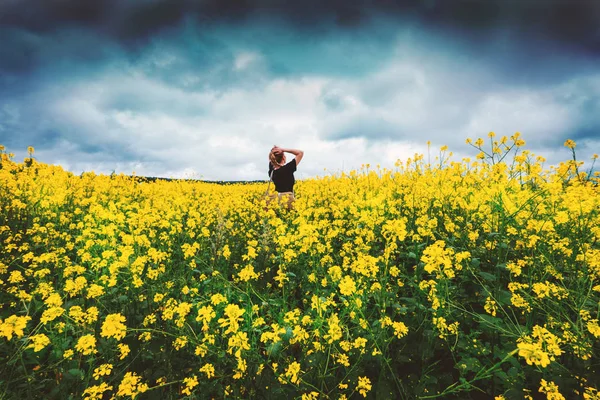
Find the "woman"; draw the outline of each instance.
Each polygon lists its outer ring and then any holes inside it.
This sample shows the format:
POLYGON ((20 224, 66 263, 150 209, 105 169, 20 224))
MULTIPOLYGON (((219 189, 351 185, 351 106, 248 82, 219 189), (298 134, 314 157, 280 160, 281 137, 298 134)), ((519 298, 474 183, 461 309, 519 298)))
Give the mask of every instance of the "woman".
POLYGON ((286 202, 286 207, 288 210, 292 208, 295 199, 293 190, 295 182, 294 173, 304 154, 303 151, 294 149, 287 149, 276 146, 274 146, 269 153, 269 175, 274 184, 276 192, 277 192, 278 200, 281 204, 282 197, 286 202), (292 153, 295 157, 293 160, 286 164, 286 157, 285 153, 292 153))

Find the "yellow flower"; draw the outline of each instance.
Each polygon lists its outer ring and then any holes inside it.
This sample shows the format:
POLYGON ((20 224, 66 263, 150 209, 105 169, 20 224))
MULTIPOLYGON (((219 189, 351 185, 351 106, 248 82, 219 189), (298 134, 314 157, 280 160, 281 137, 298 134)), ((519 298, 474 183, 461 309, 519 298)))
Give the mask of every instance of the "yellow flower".
POLYGON ((259 278, 259 276, 255 271, 253 266, 249 264, 241 270, 238 274, 239 279, 244 282, 247 282, 251 280, 255 280, 259 278))
POLYGON ((489 314, 495 317, 497 313, 497 305, 495 301, 490 297, 488 296, 485 303, 484 310, 489 314))
POLYGON ((458 335, 458 329, 459 323, 455 322, 448 325, 444 317, 433 317, 432 321, 436 326, 440 332, 438 336, 442 339, 446 338, 450 335, 458 335))
POLYGON ((45 299, 44 303, 51 307, 58 307, 62 306, 63 302, 60 295, 57 293, 52 293, 45 299))
POLYGON ((222 318, 218 319, 218 323, 219 323, 221 327, 226 328, 225 334, 237 332, 239 328, 239 321, 243 320, 241 316, 245 313, 245 310, 234 304, 228 304, 225 309, 224 313, 227 318, 222 318))
POLYGON ((587 327, 589 332, 593 334, 596 338, 600 338, 600 327, 597 319, 592 319, 587 322, 587 327))
POLYGON ((117 396, 131 396, 133 400, 138 394, 143 393, 148 389, 148 385, 141 382, 141 377, 136 374, 137 373, 127 372, 119 385, 118 389, 117 396))
POLYGON ((43 311, 40 321, 44 325, 52 321, 63 314, 65 310, 61 307, 52 307, 43 311))
POLYGON ((229 260, 230 256, 231 256, 231 252, 229 247, 226 243, 226 245, 224 245, 222 249, 222 253, 223 257, 227 260, 229 260))
POLYGON ((532 365, 534 364, 543 367, 549 366, 550 362, 555 360, 555 356, 560 356, 563 352, 560 347, 561 339, 549 331, 545 327, 541 327, 538 325, 534 325, 531 336, 526 336, 518 339, 517 346, 519 350, 519 356, 524 357, 527 364, 532 365))
POLYGON ((208 350, 208 348, 205 344, 201 344, 197 346, 196 346, 194 354, 203 357, 207 354, 208 350))
POLYGON ((185 336, 179 336, 181 337, 177 337, 173 343, 173 347, 177 350, 179 350, 187 345, 188 341, 188 338, 185 336))
POLYGON ((519 294, 513 294, 511 297, 511 304, 516 307, 518 308, 522 308, 524 312, 525 311, 529 311, 528 312, 532 310, 531 305, 519 294))
POLYGON ((406 325, 402 322, 394 322, 393 321, 392 326, 393 327, 395 336, 399 339, 403 337, 407 334, 409 330, 406 325))
POLYGON ((97 284, 91 284, 88 289, 87 292, 86 298, 90 299, 100 297, 103 293, 104 295, 104 287, 97 284))
POLYGON ((119 359, 122 360, 127 357, 127 356, 130 352, 130 348, 127 344, 119 343, 117 346, 120 352, 119 359))
POLYGON ((275 323, 271 324, 272 331, 271 332, 267 331, 263 332, 260 339, 262 343, 268 343, 266 342, 271 341, 274 343, 281 341, 281 335, 285 334, 286 333, 286 329, 282 327, 280 327, 278 323, 275 323))
POLYGON ((228 348, 227 352, 230 354, 234 353, 237 358, 241 357, 241 350, 250 350, 250 345, 248 340, 248 336, 246 332, 236 332, 229 338, 228 343, 228 348))
POLYGON ((353 294, 356 290, 356 285, 354 281, 350 276, 346 275, 342 279, 339 284, 340 293, 345 296, 349 296, 353 294))
POLYGON ((24 336, 24 329, 26 326, 28 321, 32 318, 28 316, 19 316, 13 315, 2 321, 0 319, 0 337, 5 337, 10 341, 14 335, 20 338, 24 336))
POLYGON ((26 347, 29 348, 33 348, 34 352, 38 352, 44 348, 49 344, 50 344, 50 339, 44 334, 38 334, 29 337, 32 343, 31 343, 26 347))
POLYGON ((324 337, 330 344, 342 338, 342 330, 339 324, 339 318, 337 314, 332 314, 328 319, 328 333, 324 337))
POLYGON ((540 385, 539 392, 541 393, 545 393, 547 400, 565 400, 565 397, 559 392, 558 387, 553 381, 549 382, 543 379, 540 381, 540 385))
POLYGON ((217 305, 219 304, 227 301, 227 298, 224 296, 218 293, 211 296, 211 303, 216 306, 217 305))
POLYGON ((99 379, 103 376, 108 376, 112 372, 113 366, 112 364, 103 364, 98 367, 94 369, 93 375, 94 379, 98 380, 99 379))
POLYGON ((150 314, 145 317, 143 322, 142 323, 143 326, 146 327, 155 323, 156 321, 156 314, 150 314))
POLYGON ((191 377, 184 378, 184 382, 186 386, 181 390, 181 393, 190 396, 192 393, 193 388, 198 385, 198 380, 196 375, 194 375, 191 377))
POLYGON ((349 367, 350 365, 349 358, 347 354, 344 354, 342 353, 335 356, 333 357, 336 359, 336 363, 340 364, 344 366, 349 367))
POLYGON ((209 363, 208 363, 199 369, 200 372, 204 372, 209 379, 215 376, 215 369, 213 365, 209 363))
POLYGON ((583 395, 583 399, 586 400, 600 400, 600 394, 597 389, 596 389, 592 387, 586 387, 584 392, 583 395))
POLYGON ((97 353, 96 346, 96 339, 92 334, 88 334, 79 338, 77 343, 74 348, 84 355, 88 355, 97 353))
POLYGON ((90 386, 84 390, 83 395, 84 400, 102 400, 104 397, 104 392, 108 391, 113 389, 113 387, 108 385, 108 384, 104 382, 99 385, 90 386))
POLYGON ((297 384, 299 383, 299 379, 298 375, 300 372, 300 365, 298 362, 294 361, 289 365, 284 374, 285 377, 288 378, 289 382, 293 384, 297 384))
POLYGON ((564 142, 564 146, 568 148, 573 149, 576 147, 576 143, 573 140, 569 139, 564 142))
POLYGON ((517 344, 519 350, 518 355, 524 358, 528 365, 532 365, 534 364, 542 367, 546 367, 550 364, 550 360, 547 352, 544 351, 540 343, 531 343, 521 342, 517 344))
POLYGON ((125 337, 127 329, 125 323, 126 319, 122 314, 116 313, 118 314, 110 314, 106 317, 101 329, 101 336, 107 338, 113 337, 119 341, 125 337))
POLYGON ((234 372, 233 379, 239 379, 243 377, 245 372, 247 369, 247 365, 246 360, 245 360, 241 358, 237 358, 237 366, 234 372))
POLYGON ((372 387, 370 379, 367 377, 359 377, 358 379, 358 383, 356 389, 362 396, 366 398, 367 397, 367 393, 371 390, 372 387))

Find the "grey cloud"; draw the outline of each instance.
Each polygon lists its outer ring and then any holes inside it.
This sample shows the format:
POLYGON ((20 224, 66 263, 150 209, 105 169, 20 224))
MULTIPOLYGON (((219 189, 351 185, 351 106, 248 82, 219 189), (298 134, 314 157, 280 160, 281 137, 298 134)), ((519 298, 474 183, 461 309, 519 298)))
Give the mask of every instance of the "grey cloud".
MULTIPOLYGON (((254 20, 267 26, 280 20, 288 30, 299 32, 305 37, 321 37, 332 31, 350 31, 389 19, 397 27, 414 26, 459 38, 474 47, 479 53, 484 52, 492 40, 497 41, 496 51, 501 51, 503 44, 514 43, 526 48, 545 47, 544 52, 553 52, 559 48, 568 52, 580 52, 596 59, 600 53, 600 3, 586 0, 524 0, 518 1, 442 0, 386 0, 349 2, 341 0, 323 2, 317 0, 299 1, 247 0, 207 0, 200 2, 188 0, 162 0, 126 1, 106 0, 93 2, 74 0, 53 1, 33 0, 25 4, 18 0, 6 0, 0 4, 0 36, 3 42, 3 54, 12 56, 2 58, 3 69, 37 66, 46 61, 39 59, 41 42, 32 42, 14 33, 31 32, 48 36, 64 29, 84 29, 110 42, 115 42, 131 51, 149 45, 153 38, 171 34, 189 22, 193 22, 205 31, 221 25, 233 28, 241 23, 254 20)), ((70 52, 79 54, 94 53, 96 46, 72 47, 70 52)))
POLYGON ((361 116, 355 117, 347 120, 339 126, 334 127, 325 137, 330 140, 341 140, 355 138, 364 138, 370 141, 395 140, 402 140, 408 138, 400 129, 399 125, 387 120, 383 117, 367 116, 361 116))
POLYGON ((22 1, 8 0, 1 5, 1 23, 39 31, 51 30, 62 24, 80 24, 128 38, 143 38, 169 27, 173 27, 186 18, 193 18, 204 23, 219 22, 235 22, 265 16, 281 19, 291 24, 307 28, 326 23, 332 23, 342 27, 356 27, 372 19, 374 15, 383 14, 399 18, 408 16, 428 24, 445 26, 450 29, 475 33, 506 24, 512 25, 524 34, 538 34, 549 35, 567 43, 586 47, 592 50, 598 47, 598 20, 600 16, 600 6, 597 2, 582 0, 522 0, 518 2, 498 0, 493 1, 467 0, 456 1, 442 0, 385 0, 348 2, 341 0, 323 2, 318 0, 296 1, 250 0, 207 0, 200 2, 188 0, 164 0, 126 1, 106 0, 99 2, 83 2, 75 0, 51 1, 41 0, 29 1, 26 8, 22 1))
POLYGON ((337 112, 342 111, 346 109, 350 106, 350 102, 346 97, 343 92, 335 88, 328 87, 330 88, 324 88, 321 93, 320 98, 321 101, 328 111, 337 112))
MULTIPOLYGON (((564 139, 572 139, 577 142, 582 141, 586 142, 589 141, 597 141, 600 136, 600 121, 593 121, 593 122, 579 127, 574 131, 567 135, 565 135, 564 139)), ((554 145, 558 145, 562 144, 563 140, 562 140, 554 145)), ((596 151, 600 151, 600 148, 596 148, 595 152, 596 151)))
POLYGON ((437 147, 445 143, 458 152, 470 150, 463 141, 468 137, 485 137, 488 131, 494 131, 499 135, 509 136, 518 131, 522 132, 529 145, 542 149, 556 148, 569 138, 583 140, 587 143, 600 136, 600 88, 597 74, 590 74, 585 70, 572 70, 571 74, 554 83, 542 87, 512 83, 508 85, 487 68, 487 64, 479 60, 471 63, 454 61, 451 55, 427 56, 413 49, 405 49, 406 57, 391 61, 387 69, 367 76, 359 80, 346 82, 342 88, 338 88, 336 98, 354 98, 359 105, 353 109, 349 106, 333 117, 325 116, 323 135, 330 140, 365 137, 371 142, 388 140, 424 142, 430 139, 437 147))

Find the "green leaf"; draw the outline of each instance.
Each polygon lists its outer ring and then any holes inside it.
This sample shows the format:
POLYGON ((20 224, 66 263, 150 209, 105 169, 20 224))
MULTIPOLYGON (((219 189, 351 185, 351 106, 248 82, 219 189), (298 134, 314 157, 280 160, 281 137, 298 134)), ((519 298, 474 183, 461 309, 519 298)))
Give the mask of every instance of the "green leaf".
POLYGON ((517 368, 513 366, 508 370, 507 375, 512 378, 514 378, 518 377, 520 373, 518 368, 517 368))
POLYGON ((269 357, 273 357, 278 355, 282 348, 281 340, 277 342, 273 343, 267 348, 267 353, 269 357))
POLYGON ((399 300, 401 300, 406 303, 410 304, 414 304, 418 302, 417 299, 416 299, 412 297, 400 297, 399 300))
POLYGON ((80 369, 75 368, 73 369, 68 370, 68 374, 73 377, 76 378, 83 379, 84 375, 83 371, 80 369))
POLYGON ((512 296, 511 292, 504 290, 498 294, 498 295, 496 299, 499 304, 502 305, 510 305, 512 296))
POLYGON ((487 325, 491 325, 496 326, 498 327, 503 325, 503 323, 502 319, 486 314, 477 314, 478 318, 487 325))
POLYGON ((498 370, 494 372, 494 375, 500 379, 504 382, 505 382, 509 379, 507 374, 503 371, 502 370, 498 370))
POLYGON ((497 279, 496 276, 487 272, 481 271, 479 271, 478 274, 480 276, 485 280, 490 281, 494 281, 497 279))
POLYGON ((286 342, 290 342, 289 341, 293 336, 293 332, 291 327, 287 326, 285 329, 286 331, 281 337, 282 340, 286 342))

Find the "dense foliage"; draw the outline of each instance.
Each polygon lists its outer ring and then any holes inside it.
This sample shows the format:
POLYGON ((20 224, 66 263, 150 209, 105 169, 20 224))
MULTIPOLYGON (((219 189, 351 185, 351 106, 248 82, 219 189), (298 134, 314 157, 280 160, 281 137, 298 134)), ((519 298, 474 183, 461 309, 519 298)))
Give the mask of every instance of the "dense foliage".
POLYGON ((223 185, 184 181, 143 182, 121 175, 73 174, 33 159, 33 148, 24 163, 17 163, 0 147, 0 392, 7 398, 231 398, 294 398, 311 399, 378 398, 530 398, 534 397, 599 399, 600 371, 600 200, 597 174, 583 172, 572 141, 565 143, 573 159, 546 170, 542 158, 520 148, 525 144, 518 134, 495 141, 492 133, 489 140, 468 141, 477 151, 476 158, 453 162, 445 146, 434 159, 421 155, 397 164, 393 171, 365 167, 351 173, 299 181, 294 211, 264 206, 265 183, 223 185))

